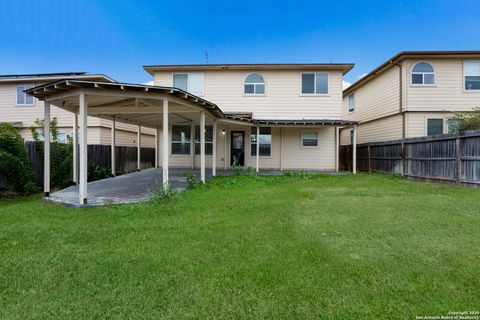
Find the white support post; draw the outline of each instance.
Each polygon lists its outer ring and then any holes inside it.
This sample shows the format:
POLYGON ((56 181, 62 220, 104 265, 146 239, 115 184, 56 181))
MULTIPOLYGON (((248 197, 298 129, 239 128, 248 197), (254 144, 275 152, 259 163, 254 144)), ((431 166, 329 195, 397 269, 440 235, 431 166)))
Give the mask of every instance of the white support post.
POLYGON ((217 122, 214 118, 213 123, 213 129, 212 136, 213 134, 212 147, 212 176, 216 176, 216 160, 217 154, 216 156, 217 142, 217 122))
POLYGON ((283 127, 281 127, 280 130, 280 162, 280 171, 283 171, 283 151, 284 147, 283 140, 283 127))
POLYGON ((260 142, 260 128, 261 127, 257 126, 256 131, 256 172, 259 173, 259 160, 260 142))
POLYGON ((74 113, 73 135, 73 169, 73 181, 77 186, 78 184, 78 179, 79 181, 78 172, 78 110, 75 110, 74 113))
POLYGON ((205 177, 205 111, 201 111, 200 116, 200 137, 201 153, 200 157, 201 167, 201 180, 204 184, 206 180, 205 177))
POLYGON ((194 169, 195 167, 195 130, 195 125, 192 121, 191 128, 191 146, 190 150, 191 156, 191 168, 194 169))
POLYGON ((87 154, 87 130, 88 126, 87 119, 88 109, 87 97, 82 91, 79 96, 79 111, 80 133, 79 139, 80 141, 80 147, 79 156, 80 160, 79 189, 79 204, 87 204, 87 178, 88 174, 87 161, 88 161, 87 154))
POLYGON ((158 128, 156 128, 155 143, 155 168, 158 168, 159 166, 159 153, 160 133, 160 129, 158 128))
POLYGON ((141 127, 142 126, 138 125, 137 134, 137 171, 140 171, 141 169, 141 127))
POLYGON ((50 192, 50 135, 50 103, 45 100, 44 107, 44 193, 45 197, 48 197, 50 192))
POLYGON ((163 141, 162 145, 163 149, 162 148, 163 153, 162 158, 162 172, 163 186, 166 190, 169 186, 169 126, 168 122, 169 108, 168 100, 166 97, 163 101, 163 122, 162 135, 163 141))
POLYGON ((111 132, 111 172, 113 176, 116 176, 116 155, 115 151, 116 139, 116 122, 115 115, 113 115, 112 125, 111 132))
POLYGON ((224 139, 224 169, 226 172, 227 168, 227 136, 228 136, 227 131, 228 131, 226 126, 224 126, 224 128, 225 134, 223 135, 224 139))
POLYGON ((339 132, 339 127, 335 127, 335 171, 338 172, 339 170, 339 132))
POLYGON ((353 128, 353 144, 352 149, 353 147, 352 166, 352 170, 353 174, 356 174, 357 172, 357 167, 356 163, 357 163, 356 159, 357 147, 357 128, 356 124, 353 128))

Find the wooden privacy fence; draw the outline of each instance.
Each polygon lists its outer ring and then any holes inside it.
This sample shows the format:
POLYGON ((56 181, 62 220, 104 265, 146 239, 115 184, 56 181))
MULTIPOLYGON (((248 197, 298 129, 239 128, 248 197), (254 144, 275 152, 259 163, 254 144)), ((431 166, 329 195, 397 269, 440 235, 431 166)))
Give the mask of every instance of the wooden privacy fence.
MULTIPOLYGON (((116 170, 117 174, 122 174, 137 171, 137 147, 117 146, 115 147, 116 157, 116 170)), ((88 165, 98 165, 104 167, 111 168, 111 145, 88 145, 88 165)), ((34 170, 36 178, 36 182, 40 185, 43 185, 43 155, 41 146, 32 141, 25 142, 30 162, 34 170)), ((156 166, 155 165, 155 148, 141 148, 141 167, 142 169, 156 166)), ((55 144, 51 144, 52 150, 55 148, 55 144)))
MULTIPOLYGON (((480 130, 449 134, 405 139, 381 142, 368 143, 357 145, 357 170, 367 172, 398 173, 407 177, 480 187, 480 130)), ((352 171, 352 145, 340 147, 340 170, 352 171)))

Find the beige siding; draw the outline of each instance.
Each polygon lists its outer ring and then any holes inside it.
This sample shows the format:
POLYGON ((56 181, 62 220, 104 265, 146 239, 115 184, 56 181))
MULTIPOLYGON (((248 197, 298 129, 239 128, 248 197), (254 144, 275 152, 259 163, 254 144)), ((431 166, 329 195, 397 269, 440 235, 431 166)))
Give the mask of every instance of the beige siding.
MULTIPOLYGON (((402 115, 398 114, 393 116, 363 124, 360 124, 357 128, 357 142, 358 144, 370 142, 385 141, 398 139, 402 139, 402 115)), ((341 132, 341 145, 349 145, 351 141, 350 137, 350 133, 351 129, 342 129, 341 132)))
POLYGON ((408 111, 452 111, 450 112, 471 111, 473 107, 480 106, 480 92, 468 91, 464 91, 463 76, 463 60, 459 59, 427 59, 421 60, 430 63, 434 69, 436 81, 435 85, 431 86, 416 86, 411 84, 411 70, 418 61, 408 60, 404 62, 407 70, 407 84, 406 88, 407 94, 407 100, 406 102, 408 111))
POLYGON ((444 112, 426 113, 420 113, 414 112, 416 113, 408 113, 407 130, 407 137, 416 137, 423 136, 427 135, 427 119, 431 118, 434 119, 443 119, 443 127, 444 133, 448 133, 448 129, 447 120, 455 115, 449 112, 442 113, 444 112))
MULTIPOLYGON (((275 126, 272 130, 272 144, 270 157, 260 157, 260 169, 280 169, 282 162, 284 170, 295 169, 335 170, 335 129, 330 127, 324 128, 304 128, 308 130, 319 130, 319 147, 306 148, 301 146, 301 134, 302 128, 283 128, 283 152, 281 152, 282 148, 282 144, 281 129, 275 126)), ((217 168, 230 168, 230 135, 232 131, 245 131, 245 167, 256 167, 256 158, 250 156, 251 152, 250 135, 250 127, 242 126, 219 125, 217 133, 217 168), (225 128, 225 135, 221 133, 225 128)), ((200 157, 196 155, 194 160, 191 155, 171 155, 171 148, 169 145, 169 165, 172 167, 191 167, 193 160, 197 169, 200 165, 200 157)), ((211 169, 212 163, 212 156, 206 156, 206 167, 211 169)), ((160 146, 160 164, 162 160, 162 146, 160 146)), ((169 134, 171 141, 171 131, 169 134)))
MULTIPOLYGON (((245 71, 206 71, 205 76, 205 93, 204 98, 215 103, 225 112, 253 112, 253 117, 259 119, 269 119, 273 118, 280 119, 325 118, 337 119, 341 118, 342 89, 342 71, 329 71, 329 95, 307 96, 301 95, 301 71, 258 71, 263 77, 266 83, 266 93, 262 96, 244 96, 243 91, 244 80, 250 72, 245 71)), ((155 84, 163 86, 173 86, 172 72, 156 72, 154 78, 155 84)))
POLYGON ((380 117, 397 113, 399 110, 400 96, 399 72, 398 67, 390 69, 376 78, 368 82, 353 92, 355 97, 355 112, 348 112, 348 96, 345 96, 343 100, 343 118, 346 119, 360 121, 364 121, 378 118, 380 117))

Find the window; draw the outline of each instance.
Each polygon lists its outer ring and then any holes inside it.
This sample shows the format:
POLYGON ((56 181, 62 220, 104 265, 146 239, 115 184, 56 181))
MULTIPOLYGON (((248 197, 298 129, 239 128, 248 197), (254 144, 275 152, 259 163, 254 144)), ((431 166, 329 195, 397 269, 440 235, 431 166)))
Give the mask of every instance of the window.
POLYGON ((180 89, 196 95, 204 95, 204 73, 192 73, 190 74, 173 74, 173 86, 180 89))
POLYGON ((190 155, 191 131, 191 126, 187 125, 173 125, 172 128, 172 143, 171 141, 172 149, 172 155, 190 155))
POLYGON ((57 138, 57 142, 65 144, 66 142, 67 144, 67 136, 65 132, 60 132, 59 134, 58 132, 57 138))
POLYGON ((349 112, 353 112, 355 109, 355 97, 353 93, 348 96, 348 108, 349 112))
POLYGON ((303 73, 301 77, 301 94, 328 94, 328 73, 303 73))
POLYGON ((24 92, 22 91, 29 89, 33 87, 32 85, 24 85, 22 86, 17 86, 16 89, 16 105, 18 105, 27 106, 27 105, 31 106, 34 104, 34 100, 33 96, 28 95, 24 92))
POLYGON ((264 80, 262 76, 254 73, 247 76, 245 80, 244 87, 244 94, 265 94, 265 84, 264 80))
POLYGON ((447 120, 448 133, 453 133, 458 132, 461 124, 462 124, 463 120, 458 118, 452 118, 447 120))
POLYGON ((350 131, 350 142, 353 146, 354 138, 354 131, 352 128, 350 131))
POLYGON ((480 62, 464 62, 464 74, 465 90, 480 90, 480 62))
POLYGON ((434 135, 443 134, 443 119, 427 119, 427 135, 429 136, 434 135))
POLYGON ((424 62, 419 62, 413 67, 412 72, 412 84, 419 85, 431 85, 435 84, 435 75, 433 67, 428 63, 424 62))
POLYGON ((271 146, 272 142, 271 129, 270 127, 262 127, 261 126, 260 131, 259 141, 257 141, 256 128, 252 128, 251 131, 251 156, 256 156, 257 142, 259 142, 259 156, 270 156, 271 154, 271 146))
MULTIPOLYGON (((212 155, 213 143, 213 126, 205 126, 205 155, 212 155)), ((195 153, 196 155, 200 155, 201 151, 201 149, 200 125, 196 125, 195 128, 195 153)))
POLYGON ((318 131, 302 131, 302 146, 305 147, 314 147, 318 146, 318 131))

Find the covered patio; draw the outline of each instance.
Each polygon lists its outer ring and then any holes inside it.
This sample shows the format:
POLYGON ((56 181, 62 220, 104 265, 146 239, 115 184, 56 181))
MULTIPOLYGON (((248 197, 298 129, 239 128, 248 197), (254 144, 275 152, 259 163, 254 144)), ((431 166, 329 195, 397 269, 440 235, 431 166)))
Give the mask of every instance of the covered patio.
MULTIPOLYGON (((356 123, 339 120, 258 120, 224 114, 218 106, 202 98, 176 88, 132 84, 74 80, 62 80, 29 89, 26 93, 44 101, 45 136, 44 161, 44 193, 47 200, 69 199, 65 203, 79 206, 92 205, 110 201, 114 198, 111 194, 115 183, 124 183, 126 189, 135 189, 137 181, 141 186, 133 195, 125 196, 124 202, 129 202, 129 197, 143 199, 146 194, 151 194, 152 186, 169 189, 179 180, 178 170, 171 167, 198 168, 199 179, 204 183, 208 177, 217 175, 217 137, 225 137, 225 129, 221 130, 221 134, 217 135, 218 125, 250 128, 250 132, 255 133, 259 137, 261 127, 275 127, 282 128, 280 154, 280 171, 282 170, 283 148, 283 128, 304 127, 335 127, 335 132, 330 139, 335 139, 335 171, 338 171, 339 127, 350 126, 354 129, 354 145, 355 141, 356 123), (97 117, 111 122, 111 167, 115 168, 116 123, 120 122, 137 126, 138 169, 140 172, 141 127, 155 129, 155 168, 161 168, 147 174, 127 175, 130 179, 106 178, 104 182, 87 182, 88 171, 87 164, 88 116, 97 117), (51 195, 50 191, 50 112, 51 104, 74 114, 73 135, 74 152, 73 157, 73 180, 76 185, 51 195), (185 162, 185 157, 176 157, 170 150, 170 144, 173 150, 173 138, 172 125, 188 127, 189 129, 180 133, 182 140, 188 140, 187 149, 190 161, 185 162), (206 172, 206 125, 213 131, 209 142, 209 163, 212 171, 206 172), (199 166, 195 166, 196 154, 199 154, 199 166), (193 135, 200 138, 193 142, 193 135)), ((223 161, 222 169, 226 171, 233 159, 227 160, 227 142, 223 138, 224 157, 218 161, 223 161)), ((260 143, 255 144, 254 168, 258 173, 260 166, 260 143)), ((249 133, 245 129, 244 136, 249 133)), ((116 175, 113 168, 111 174, 116 175)), ((355 159, 353 163, 355 173, 355 159)))

